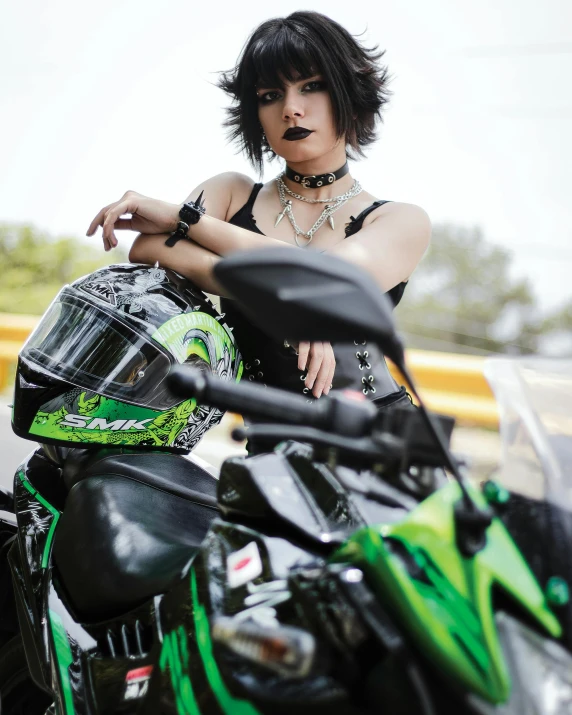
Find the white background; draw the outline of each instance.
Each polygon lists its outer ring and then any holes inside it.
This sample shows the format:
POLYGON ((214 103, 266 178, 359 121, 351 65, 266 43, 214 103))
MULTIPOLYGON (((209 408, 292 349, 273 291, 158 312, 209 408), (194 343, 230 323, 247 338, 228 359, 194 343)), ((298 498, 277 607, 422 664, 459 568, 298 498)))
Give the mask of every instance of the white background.
MULTIPOLYGON (((368 190, 380 197, 419 203, 433 220, 482 225, 488 239, 514 251, 514 274, 530 276, 544 310, 570 299, 572 151, 572 3, 568 0, 462 0, 363 0, 359 3, 332 0, 299 7, 265 2, 105 0, 90 4, 69 0, 34 2, 0 0, 0 221, 31 222, 52 233, 82 236, 95 212, 130 188, 165 200, 180 201, 203 179, 224 170, 253 171, 226 141, 221 126, 226 98, 214 85, 218 71, 232 67, 249 32, 262 20, 302 8, 324 12, 369 43, 386 48, 394 93, 378 143, 352 171, 368 190)), ((277 172, 276 164, 266 172, 267 180, 277 172)))

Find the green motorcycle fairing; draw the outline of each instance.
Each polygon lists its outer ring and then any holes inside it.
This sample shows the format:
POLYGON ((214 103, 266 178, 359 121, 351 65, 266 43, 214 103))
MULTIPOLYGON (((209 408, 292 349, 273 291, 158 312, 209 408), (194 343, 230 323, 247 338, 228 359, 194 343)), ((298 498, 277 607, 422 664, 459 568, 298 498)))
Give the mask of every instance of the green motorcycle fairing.
MULTIPOLYGON (((487 545, 472 558, 463 557, 456 546, 454 509, 461 495, 458 484, 452 483, 440 489, 420 504, 401 521, 390 525, 372 526, 359 530, 334 554, 333 560, 359 566, 383 603, 388 606, 422 654, 451 680, 493 703, 505 702, 510 695, 511 683, 496 629, 492 599, 494 587, 500 588, 523 609, 552 637, 561 637, 561 626, 547 604, 544 593, 502 522, 495 517, 487 531, 487 545)), ((473 487, 468 487, 472 497, 479 506, 485 507, 486 503, 481 493, 473 487)))

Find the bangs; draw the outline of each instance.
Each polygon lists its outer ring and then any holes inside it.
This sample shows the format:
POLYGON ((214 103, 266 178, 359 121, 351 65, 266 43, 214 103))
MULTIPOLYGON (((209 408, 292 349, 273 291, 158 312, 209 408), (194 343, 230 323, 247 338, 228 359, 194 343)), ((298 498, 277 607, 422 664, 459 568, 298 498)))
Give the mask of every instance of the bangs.
POLYGON ((256 86, 282 88, 284 81, 293 82, 323 73, 322 66, 318 54, 310 42, 299 33, 294 31, 287 27, 283 27, 271 37, 262 39, 251 49, 252 76, 256 77, 256 86))
POLYGON ((218 85, 233 101, 227 109, 227 118, 224 124, 229 130, 229 140, 235 141, 261 176, 264 156, 271 160, 276 156, 267 141, 259 120, 260 103, 255 90, 260 88, 285 90, 284 83, 295 83, 320 74, 325 81, 331 101, 334 126, 338 137, 345 136, 347 157, 363 156, 363 148, 375 141, 375 122, 381 119, 381 110, 389 97, 387 68, 378 63, 384 54, 375 47, 369 49, 363 46, 343 27, 326 16, 312 11, 297 11, 284 18, 270 19, 256 28, 243 48, 237 64, 232 70, 222 73, 218 85))

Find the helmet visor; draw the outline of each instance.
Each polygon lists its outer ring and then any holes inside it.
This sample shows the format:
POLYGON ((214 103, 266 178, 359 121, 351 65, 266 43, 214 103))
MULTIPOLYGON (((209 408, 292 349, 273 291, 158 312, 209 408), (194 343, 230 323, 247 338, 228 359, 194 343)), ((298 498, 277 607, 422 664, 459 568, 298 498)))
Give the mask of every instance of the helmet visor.
POLYGON ((66 293, 65 288, 54 301, 24 346, 20 354, 23 359, 34 364, 52 377, 70 382, 78 387, 129 403, 160 410, 168 409, 181 401, 172 397, 166 388, 165 379, 172 363, 164 352, 143 334, 139 334, 105 311, 66 293))

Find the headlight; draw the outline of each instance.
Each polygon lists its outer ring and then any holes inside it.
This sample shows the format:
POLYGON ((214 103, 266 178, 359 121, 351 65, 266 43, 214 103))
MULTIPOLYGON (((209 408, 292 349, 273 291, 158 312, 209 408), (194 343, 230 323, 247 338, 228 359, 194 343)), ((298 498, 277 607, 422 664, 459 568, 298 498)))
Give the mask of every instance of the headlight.
POLYGON ((543 637, 525 626, 519 621, 504 613, 499 613, 496 618, 496 623, 512 681, 512 689, 509 701, 501 706, 494 706, 475 696, 470 695, 469 700, 476 712, 485 715, 568 715, 572 712, 572 655, 556 642, 543 637))

